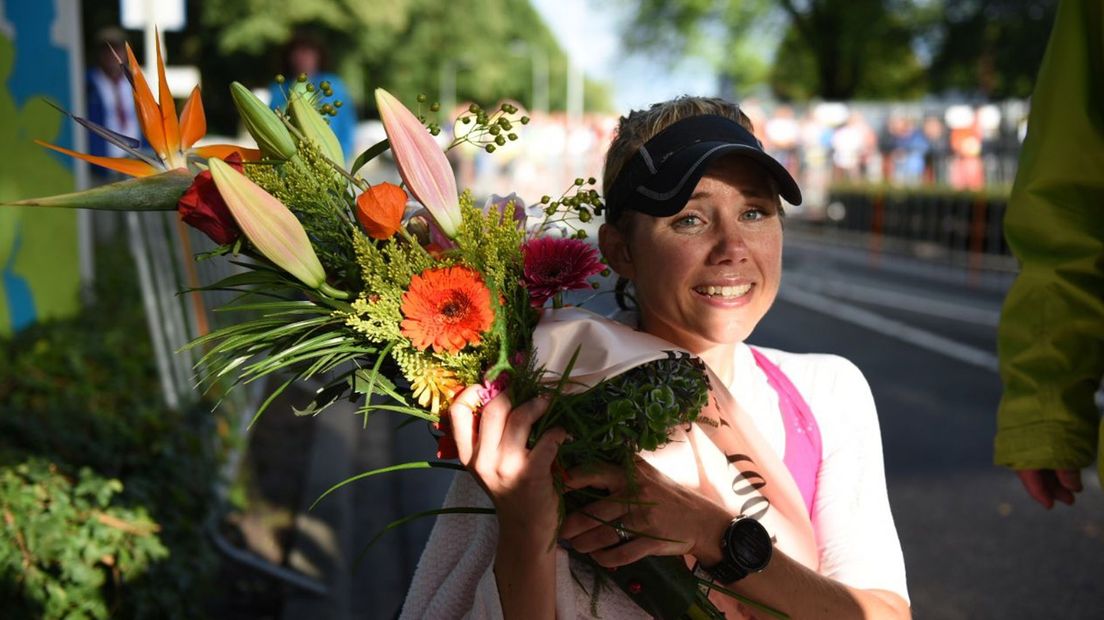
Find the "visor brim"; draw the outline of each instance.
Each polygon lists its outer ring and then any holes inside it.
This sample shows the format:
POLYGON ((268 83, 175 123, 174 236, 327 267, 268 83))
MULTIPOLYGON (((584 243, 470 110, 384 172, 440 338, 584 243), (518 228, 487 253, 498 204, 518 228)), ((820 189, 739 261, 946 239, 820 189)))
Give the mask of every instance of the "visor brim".
POLYGON ((775 159, 757 148, 742 144, 718 141, 703 141, 681 150, 660 164, 659 170, 646 184, 636 187, 632 193, 633 209, 658 217, 674 215, 683 209, 701 178, 717 158, 732 154, 747 158, 759 164, 778 184, 779 195, 791 205, 801 205, 802 198, 799 186, 790 173, 775 159))

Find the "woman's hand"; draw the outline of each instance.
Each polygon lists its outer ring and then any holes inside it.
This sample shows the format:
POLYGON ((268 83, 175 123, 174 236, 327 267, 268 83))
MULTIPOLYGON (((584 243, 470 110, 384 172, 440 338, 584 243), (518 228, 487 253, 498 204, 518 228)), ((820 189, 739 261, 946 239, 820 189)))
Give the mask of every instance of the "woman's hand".
POLYGON ((545 544, 550 543, 558 521, 559 498, 553 484, 551 470, 559 445, 566 439, 566 432, 560 428, 549 429, 531 449, 526 445, 533 425, 548 409, 548 400, 544 398, 535 399, 512 409, 507 395, 502 393, 484 405, 480 413, 476 413, 480 406, 479 386, 472 386, 461 393, 448 409, 460 459, 493 500, 502 530, 519 527, 531 533, 535 531, 545 532, 545 544))
POLYGON ((479 416, 475 413, 480 407, 479 385, 467 389, 458 396, 449 410, 459 458, 489 495, 495 507, 499 525, 499 536, 494 565, 495 577, 504 618, 536 620, 555 618, 555 549, 553 544, 559 511, 559 498, 553 483, 551 470, 559 445, 566 439, 566 432, 560 428, 548 429, 531 449, 526 445, 533 425, 548 409, 548 399, 535 399, 513 409, 506 394, 501 394, 484 405, 479 416))
POLYGON ((594 502, 575 511, 565 519, 560 535, 577 551, 590 554, 601 566, 612 567, 625 565, 650 555, 692 555, 707 566, 721 561, 720 541, 726 527, 733 517, 723 506, 692 490, 681 486, 643 460, 636 462, 637 494, 630 496, 624 472, 617 467, 609 466, 587 471, 573 471, 567 480, 572 488, 593 487, 609 491, 609 497, 594 502), (618 523, 629 535, 629 542, 623 542, 616 529, 618 523))

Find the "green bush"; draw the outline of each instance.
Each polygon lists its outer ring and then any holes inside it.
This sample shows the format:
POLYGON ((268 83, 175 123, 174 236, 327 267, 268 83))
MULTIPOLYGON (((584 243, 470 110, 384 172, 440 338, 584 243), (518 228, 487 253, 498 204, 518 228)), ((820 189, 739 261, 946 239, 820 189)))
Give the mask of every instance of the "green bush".
POLYGON ((63 476, 54 464, 39 458, 31 458, 17 465, 0 467, 0 523, 7 544, 0 545, 0 600, 4 600, 7 617, 81 618, 108 618, 111 612, 104 592, 141 577, 153 561, 165 558, 169 553, 156 534, 158 528, 144 508, 127 509, 112 505, 114 497, 122 488, 120 481, 103 479, 84 467, 75 481, 63 476))
MULTIPOLYGON (((17 466, 34 456, 52 462, 60 475, 82 481, 80 473, 85 467, 109 487, 123 486, 111 499, 110 507, 129 506, 148 514, 161 530, 149 536, 168 550, 167 556, 157 556, 138 581, 126 581, 99 589, 99 602, 120 618, 189 618, 202 616, 203 591, 217 562, 203 530, 214 501, 211 486, 218 472, 219 443, 216 439, 216 419, 207 408, 170 411, 163 404, 132 263, 124 248, 107 247, 97 253, 96 301, 74 318, 33 325, 0 345, 0 466, 17 466)), ((57 521, 59 540, 78 538, 74 522, 57 521)), ((29 596, 5 589, 0 609, 7 609, 11 596, 29 596)), ((67 582, 57 579, 50 588, 68 589, 67 582)), ((0 503, 12 504, 14 499, 0 494, 0 503)), ((91 596, 87 587, 72 596, 91 596)))

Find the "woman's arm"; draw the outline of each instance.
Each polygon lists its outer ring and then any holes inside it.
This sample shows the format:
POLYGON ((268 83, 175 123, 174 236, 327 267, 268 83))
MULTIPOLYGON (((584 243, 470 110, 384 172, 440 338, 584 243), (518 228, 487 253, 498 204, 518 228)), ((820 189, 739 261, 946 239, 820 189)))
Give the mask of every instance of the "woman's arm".
MULTIPOLYGON (((566 518, 561 534, 578 551, 590 554, 599 564, 609 567, 623 566, 649 555, 692 555, 705 567, 721 562, 721 538, 733 516, 725 507, 694 491, 680 486, 646 462, 638 462, 636 480, 639 485, 637 499, 630 507, 621 497, 625 487, 624 474, 613 467, 571 477, 572 486, 593 486, 610 490, 611 498, 594 503, 566 518), (598 521, 623 522, 627 528, 645 534, 621 545, 615 529, 598 521)), ((909 606, 899 595, 887 591, 852 588, 814 572, 776 550, 764 572, 725 586, 756 601, 788 613, 793 618, 823 618, 827 619, 870 618, 901 619, 910 617, 909 606)), ((732 599, 717 593, 713 602, 723 605, 732 599)))
POLYGON ((532 449, 527 448, 527 441, 533 425, 547 409, 547 400, 539 399, 523 404, 514 410, 504 393, 484 405, 478 418, 474 412, 479 409, 478 387, 472 387, 462 393, 450 408, 451 421, 460 459, 492 499, 499 523, 499 539, 495 557, 495 576, 504 618, 555 618, 555 541, 559 500, 552 481, 551 467, 558 448, 567 436, 563 429, 550 429, 532 449))
MULTIPOLYGON (((780 552, 775 551, 767 567, 760 573, 750 575, 727 587, 756 601, 787 613, 791 618, 836 620, 859 619, 911 619, 910 607, 899 595, 885 590, 867 590, 849 587, 809 569, 780 552)), ((709 566, 722 561, 719 542, 711 551, 696 557, 702 565, 709 566)), ((719 603, 727 595, 715 594, 712 598, 719 603)))

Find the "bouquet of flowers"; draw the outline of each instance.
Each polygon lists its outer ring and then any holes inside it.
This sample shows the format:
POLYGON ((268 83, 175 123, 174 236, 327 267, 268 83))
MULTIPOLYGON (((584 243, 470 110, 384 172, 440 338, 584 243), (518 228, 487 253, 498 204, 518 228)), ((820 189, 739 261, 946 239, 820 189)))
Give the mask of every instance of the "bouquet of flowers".
MULTIPOLYGON (((273 112, 240 83, 231 86, 234 101, 258 150, 226 145, 192 148, 207 131, 198 86, 178 117, 158 55, 159 99, 155 99, 129 47, 123 69, 132 86, 143 133, 154 155, 139 150, 139 142, 74 116, 75 121, 130 153, 130 158, 93 157, 51 145, 45 146, 136 178, 83 192, 23 201, 15 204, 121 210, 177 210, 184 222, 207 234, 219 247, 199 258, 226 255, 243 271, 203 288, 238 292, 236 300, 220 311, 240 313, 241 320, 190 343, 204 354, 197 365, 201 387, 228 380, 234 385, 278 375, 277 385, 254 416, 254 422, 278 394, 294 382, 316 378, 324 385, 300 413, 315 415, 343 397, 355 399, 361 413, 398 412, 428 421, 439 437, 438 460, 456 456, 444 411, 464 387, 481 383, 488 398, 506 388, 516 403, 549 392, 554 400, 532 439, 551 426, 564 426, 575 439, 560 450, 557 470, 599 462, 622 464, 631 477, 634 454, 663 446, 672 427, 693 423, 706 403, 710 385, 702 363, 685 355, 653 360, 581 388, 571 377, 575 357, 555 368, 539 364, 532 337, 547 304, 559 309, 564 292, 593 286, 588 280, 606 268, 576 223, 588 221, 603 209, 592 179, 579 179, 557 199, 546 196, 530 207, 515 195, 494 197, 478 207, 469 192, 460 193, 445 152, 467 142, 489 151, 517 138, 514 129, 529 120, 508 102, 488 111, 474 105, 455 122, 454 138, 443 150, 436 140, 440 127, 408 109, 386 90, 374 93, 387 137, 348 164, 324 116, 338 112, 333 106, 318 106, 315 94, 329 92, 328 84, 310 85, 304 76, 288 85, 288 108, 273 112), (358 174, 366 162, 391 149, 403 184, 370 183, 358 174)), ((703 585, 678 558, 651 558, 618 571, 613 579, 643 607, 661 617, 723 617, 708 601, 703 585)), ((356 479, 386 471, 418 467, 462 467, 444 460, 404 464, 360 475, 335 485, 327 494, 356 479)))

